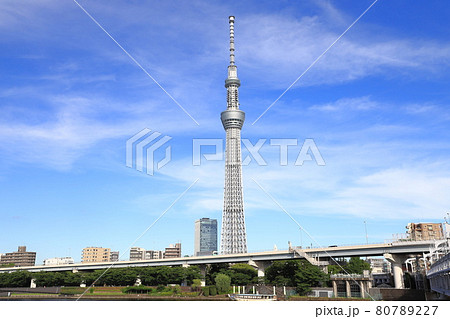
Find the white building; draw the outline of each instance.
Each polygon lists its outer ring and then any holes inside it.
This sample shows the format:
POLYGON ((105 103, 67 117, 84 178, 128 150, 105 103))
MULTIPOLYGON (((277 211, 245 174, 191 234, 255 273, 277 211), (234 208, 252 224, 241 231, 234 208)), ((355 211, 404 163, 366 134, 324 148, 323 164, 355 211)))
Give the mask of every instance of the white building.
POLYGON ((61 265, 70 264, 74 264, 74 259, 71 257, 56 257, 54 258, 45 259, 44 262, 44 266, 61 265))
POLYGON ((370 265, 371 269, 371 273, 373 274, 390 273, 391 271, 391 267, 389 262, 383 258, 368 258, 367 261, 370 265))

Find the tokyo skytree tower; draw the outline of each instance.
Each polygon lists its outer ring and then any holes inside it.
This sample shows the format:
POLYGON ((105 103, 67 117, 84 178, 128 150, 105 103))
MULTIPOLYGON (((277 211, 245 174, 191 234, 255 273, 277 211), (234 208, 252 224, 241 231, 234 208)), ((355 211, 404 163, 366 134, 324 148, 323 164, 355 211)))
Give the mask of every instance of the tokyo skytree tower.
POLYGON ((234 16, 229 16, 230 34, 230 64, 228 67, 228 76, 224 83, 227 90, 227 109, 221 113, 221 120, 226 133, 225 174, 224 199, 224 204, 222 218, 221 247, 221 254, 247 253, 245 219, 243 201, 242 171, 241 160, 241 131, 245 118, 245 113, 239 109, 238 88, 240 85, 240 81, 237 76, 237 68, 235 64, 234 45, 234 16))

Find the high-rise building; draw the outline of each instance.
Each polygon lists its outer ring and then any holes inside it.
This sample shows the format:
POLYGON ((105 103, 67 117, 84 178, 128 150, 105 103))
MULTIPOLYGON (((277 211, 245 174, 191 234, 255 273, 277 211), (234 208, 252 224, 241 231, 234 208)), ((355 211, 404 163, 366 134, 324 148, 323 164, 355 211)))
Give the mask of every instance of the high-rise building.
POLYGON ((60 265, 73 264, 74 264, 74 259, 71 257, 56 257, 54 258, 49 258, 44 260, 44 266, 60 265))
POLYGON ((83 249, 82 254, 81 262, 84 263, 105 262, 109 262, 110 260, 111 251, 110 248, 94 247, 87 247, 83 249))
POLYGON ((165 258, 180 258, 181 256, 181 243, 177 243, 174 245, 172 244, 168 246, 170 247, 165 248, 164 257, 165 258))
POLYGON ((36 256, 36 252, 27 252, 26 250, 26 246, 19 246, 17 252, 7 253, 3 254, 1 258, 0 265, 3 265, 14 264, 15 267, 28 266, 34 266, 35 264, 36 256))
POLYGON ((221 113, 221 120, 226 133, 225 171, 224 204, 222 218, 221 245, 221 254, 228 254, 243 253, 247 252, 246 233, 243 198, 242 172, 241 153, 241 131, 245 118, 245 113, 239 109, 239 104, 238 89, 240 85, 240 81, 237 75, 237 66, 235 65, 234 30, 234 16, 229 16, 230 36, 230 64, 228 67, 228 75, 225 81, 225 86, 227 90, 227 109, 221 113))
POLYGON ((194 252, 194 256, 200 256, 211 255, 217 251, 217 220, 208 218, 202 218, 199 220, 195 221, 194 252))
POLYGON ((410 239, 415 240, 426 240, 443 239, 444 237, 443 229, 442 224, 438 223, 409 223, 406 227, 410 239))

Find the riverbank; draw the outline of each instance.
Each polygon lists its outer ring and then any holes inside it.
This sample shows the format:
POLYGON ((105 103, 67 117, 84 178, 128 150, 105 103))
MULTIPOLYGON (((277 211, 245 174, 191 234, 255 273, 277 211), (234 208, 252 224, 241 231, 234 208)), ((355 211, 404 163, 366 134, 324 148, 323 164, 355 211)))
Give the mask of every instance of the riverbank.
MULTIPOLYGON (((231 301, 228 297, 223 296, 205 297, 201 296, 193 297, 171 296, 160 296, 138 295, 85 295, 78 301, 231 301)), ((64 295, 15 295, 8 297, 0 297, 0 301, 75 301, 81 296, 74 295, 70 296, 64 295)))

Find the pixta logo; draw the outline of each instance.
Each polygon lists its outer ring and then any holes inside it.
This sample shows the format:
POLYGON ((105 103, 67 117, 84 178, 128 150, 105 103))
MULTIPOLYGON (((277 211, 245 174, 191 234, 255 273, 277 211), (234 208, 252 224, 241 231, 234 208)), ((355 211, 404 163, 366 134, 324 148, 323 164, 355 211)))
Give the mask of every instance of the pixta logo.
MULTIPOLYGON (((193 139, 193 165, 197 166, 201 165, 202 158, 208 161, 223 160, 224 156, 223 147, 224 149, 224 143, 223 139, 193 139), (208 151, 203 150, 208 146, 208 151), (215 148, 211 153, 211 147, 215 148)), ((305 161, 315 161, 318 166, 325 166, 325 162, 316 144, 313 139, 305 139, 296 157, 295 166, 302 166, 305 161)), ((268 139, 260 139, 254 144, 248 139, 242 139, 242 143, 244 147, 249 153, 242 162, 242 165, 248 165, 253 160, 260 166, 266 166, 267 162, 266 161, 260 152, 262 148, 266 143, 268 139)), ((270 139, 269 146, 278 148, 279 152, 279 164, 282 166, 288 166, 288 160, 289 146, 293 147, 299 145, 299 139, 283 138, 278 138, 276 139, 270 139)))
POLYGON ((161 132, 154 131, 152 132, 149 128, 145 128, 126 141, 126 166, 137 170, 141 172, 145 172, 149 175, 154 175, 154 169, 155 163, 158 170, 165 166, 171 159, 171 147, 169 144, 165 149, 165 154, 164 158, 156 162, 155 161, 155 152, 173 138, 169 136, 161 136, 161 132))

